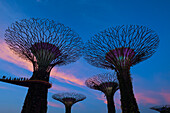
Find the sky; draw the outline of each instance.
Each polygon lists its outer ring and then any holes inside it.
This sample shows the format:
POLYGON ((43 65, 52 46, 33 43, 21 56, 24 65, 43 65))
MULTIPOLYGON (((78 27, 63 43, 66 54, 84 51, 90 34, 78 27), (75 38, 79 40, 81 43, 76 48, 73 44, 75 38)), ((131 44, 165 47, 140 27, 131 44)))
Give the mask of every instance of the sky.
MULTIPOLYGON (((37 18, 47 18, 56 22, 59 22, 73 29, 82 39, 85 42, 97 33, 113 26, 120 25, 143 25, 149 27, 157 33, 160 39, 160 43, 156 53, 150 58, 136 65, 131 68, 131 75, 133 79, 133 84, 135 96, 141 113, 157 113, 156 111, 148 109, 151 107, 161 105, 170 104, 170 53, 169 49, 170 47, 170 0, 0 0, 0 76, 6 75, 8 77, 31 77, 32 73, 32 64, 20 58, 10 50, 4 40, 4 34, 6 29, 14 22, 22 19, 37 18)), ((84 83, 86 79, 94 75, 107 72, 112 72, 112 71, 95 67, 90 65, 81 57, 79 60, 66 66, 54 67, 51 73, 50 82, 52 82, 52 87, 48 93, 48 109, 47 113, 64 113, 64 105, 56 100, 52 99, 53 94, 65 91, 69 92, 72 91, 86 95, 87 98, 85 100, 75 104, 72 109, 73 113, 107 113, 106 101, 104 94, 96 90, 89 89, 84 83)), ((18 113, 21 111, 28 88, 0 82, 0 113, 18 113)), ((118 90, 114 96, 117 113, 121 113, 120 104, 120 93, 118 90)))

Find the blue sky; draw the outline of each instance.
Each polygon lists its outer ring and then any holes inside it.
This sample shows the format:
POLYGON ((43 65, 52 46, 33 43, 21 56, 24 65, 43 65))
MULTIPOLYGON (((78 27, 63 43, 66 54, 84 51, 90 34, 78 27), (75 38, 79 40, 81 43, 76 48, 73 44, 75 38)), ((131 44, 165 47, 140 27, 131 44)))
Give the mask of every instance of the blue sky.
MULTIPOLYGON (((159 35, 160 43, 156 53, 149 59, 138 64, 131 68, 131 72, 133 79, 134 90, 139 106, 141 113, 156 113, 156 111, 151 110, 148 108, 157 105, 170 104, 170 58, 169 60, 170 52, 169 50, 170 46, 170 6, 170 0, 0 0, 0 71, 0 75, 5 75, 11 77, 20 76, 30 77, 32 74, 32 65, 28 62, 19 58, 10 51, 4 41, 4 33, 6 28, 12 23, 19 20, 32 17, 37 18, 46 18, 54 20, 68 26, 78 33, 84 42, 85 42, 95 34, 109 27, 119 25, 127 25, 131 24, 144 25, 154 30, 159 35)), ((107 72, 112 70, 100 69, 92 66, 86 62, 82 57, 81 59, 74 63, 65 66, 55 67, 52 71, 50 80, 53 84, 53 87, 49 90, 48 99, 49 103, 48 108, 48 113, 64 113, 64 105, 61 103, 52 99, 51 96, 56 93, 64 91, 73 91, 81 93, 87 96, 87 99, 74 105, 72 109, 73 113, 103 113, 107 112, 104 95, 100 92, 87 88, 84 84, 84 82, 87 78, 97 74, 107 72)), ((1 113, 16 113, 20 112, 27 92, 27 88, 8 84, 0 82, 0 98, 1 100, 0 105, 1 113)), ((119 90, 115 95, 117 113, 121 113, 119 97, 119 90)))

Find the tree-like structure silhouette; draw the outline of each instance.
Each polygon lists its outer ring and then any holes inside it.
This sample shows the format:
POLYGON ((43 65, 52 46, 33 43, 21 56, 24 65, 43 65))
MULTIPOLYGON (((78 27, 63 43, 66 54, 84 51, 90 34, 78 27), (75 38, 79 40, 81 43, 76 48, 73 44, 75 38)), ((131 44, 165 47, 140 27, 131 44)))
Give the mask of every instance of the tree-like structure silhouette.
POLYGON ((71 109, 72 105, 80 101, 84 101, 82 100, 86 99, 86 96, 82 95, 84 94, 80 94, 73 92, 65 92, 63 93, 54 94, 52 97, 52 98, 61 102, 65 105, 65 113, 71 113, 71 109))
POLYGON ((170 105, 162 105, 164 106, 159 106, 151 107, 150 109, 156 110, 157 111, 161 113, 170 113, 170 105))
POLYGON ((159 43, 159 39, 156 33, 152 30, 144 26, 132 25, 128 25, 126 26, 122 26, 112 27, 101 32, 95 35, 86 43, 86 47, 85 58, 88 62, 89 63, 97 67, 110 69, 114 69, 117 73, 117 77, 119 81, 119 85, 121 97, 121 105, 123 113, 137 113, 139 112, 135 97, 134 96, 131 78, 130 75, 130 67, 142 61, 147 59, 152 56, 155 52, 157 48, 159 43))
POLYGON ((118 80, 117 79, 115 73, 102 73, 104 74, 99 74, 92 77, 91 77, 85 81, 86 86, 92 89, 98 90, 104 93, 106 97, 107 101, 107 103, 108 113, 114 113, 116 112, 114 102, 114 95, 115 93, 119 88, 118 80))
MULTIPOLYGON (((54 21, 46 19, 42 19, 38 18, 39 19, 30 18, 32 19, 24 19, 20 21, 17 21, 10 26, 6 31, 5 35, 6 39, 5 40, 6 42, 9 46, 11 50, 22 58, 29 61, 33 64, 33 74, 31 78, 29 79, 30 83, 27 95, 24 104, 22 111, 22 113, 46 113, 47 109, 47 99, 48 87, 50 85, 45 83, 49 82, 50 73, 51 69, 56 65, 60 66, 61 65, 65 65, 72 62, 75 62, 82 54, 81 49, 82 51, 82 43, 80 38, 77 33, 76 33, 68 27, 65 27, 63 24, 59 23, 56 24, 54 21), (36 84, 32 84, 32 80, 34 83, 36 80, 36 84)), ((21 81, 18 81, 18 85, 19 83, 21 81)))

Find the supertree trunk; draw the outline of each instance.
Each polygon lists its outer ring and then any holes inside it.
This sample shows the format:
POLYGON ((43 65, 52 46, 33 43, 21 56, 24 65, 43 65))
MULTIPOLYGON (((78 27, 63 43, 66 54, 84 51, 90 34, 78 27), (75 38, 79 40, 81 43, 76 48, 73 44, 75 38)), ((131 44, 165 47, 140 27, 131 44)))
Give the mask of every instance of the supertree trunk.
POLYGON ((138 107, 133 91, 133 88, 130 75, 130 70, 128 69, 122 69, 121 71, 117 72, 117 76, 119 81, 120 92, 121 98, 121 102, 122 112, 125 113, 140 113, 138 107))
POLYGON ((47 98, 48 88, 45 87, 39 84, 35 85, 30 87, 29 88, 24 104, 23 108, 21 113, 46 113, 47 111, 47 98))
POLYGON ((71 113, 71 107, 73 106, 65 106, 65 113, 71 113))
MULTIPOLYGON (((38 84, 31 85, 28 90, 28 91, 24 104, 23 108, 21 112, 22 113, 46 113, 47 111, 47 99, 48 89, 44 84, 40 84, 36 83, 38 84)), ((36 79, 45 81, 49 81, 49 73, 41 71, 36 71, 38 72, 34 72, 32 78, 30 79, 36 80, 36 79), (45 77, 43 78, 39 78, 40 76, 41 74, 41 77, 45 77)))
POLYGON ((113 95, 108 95, 107 97, 106 95, 107 103, 108 113, 116 113, 115 108, 113 97, 113 95))

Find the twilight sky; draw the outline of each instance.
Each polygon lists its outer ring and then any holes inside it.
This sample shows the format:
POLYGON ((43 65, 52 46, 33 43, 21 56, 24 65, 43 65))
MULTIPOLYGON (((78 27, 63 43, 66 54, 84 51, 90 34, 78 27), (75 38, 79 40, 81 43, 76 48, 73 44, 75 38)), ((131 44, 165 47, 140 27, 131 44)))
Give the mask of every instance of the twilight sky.
MULTIPOLYGON (((132 74, 134 90, 141 113, 156 113, 158 112, 148 109, 153 106, 158 105, 170 104, 170 56, 170 32, 170 0, 0 0, 0 74, 1 76, 5 75, 9 77, 31 77, 32 73, 32 64, 20 58, 11 52, 4 41, 4 37, 5 29, 12 23, 19 20, 32 17, 37 18, 46 18, 54 20, 68 26, 78 33, 84 42, 86 41, 95 34, 111 26, 133 24, 144 25, 154 30, 159 35, 160 43, 156 53, 149 59, 138 64, 131 68, 131 74, 132 74)), ((48 113, 64 113, 64 105, 61 103, 52 99, 51 96, 56 93, 66 91, 74 91, 86 95, 87 99, 74 105, 72 109, 73 113, 107 113, 105 97, 101 92, 87 88, 84 84, 84 82, 87 78, 100 73, 111 72, 111 70, 107 70, 94 67, 89 64, 82 58, 74 63, 64 66, 53 68, 50 80, 53 84, 53 87, 49 90, 48 97, 48 113)), ((0 113, 19 113, 22 108, 26 94, 28 89, 23 87, 0 82, 0 113)), ((117 113, 121 113, 120 104, 119 91, 117 91, 115 95, 115 101, 117 113)))

